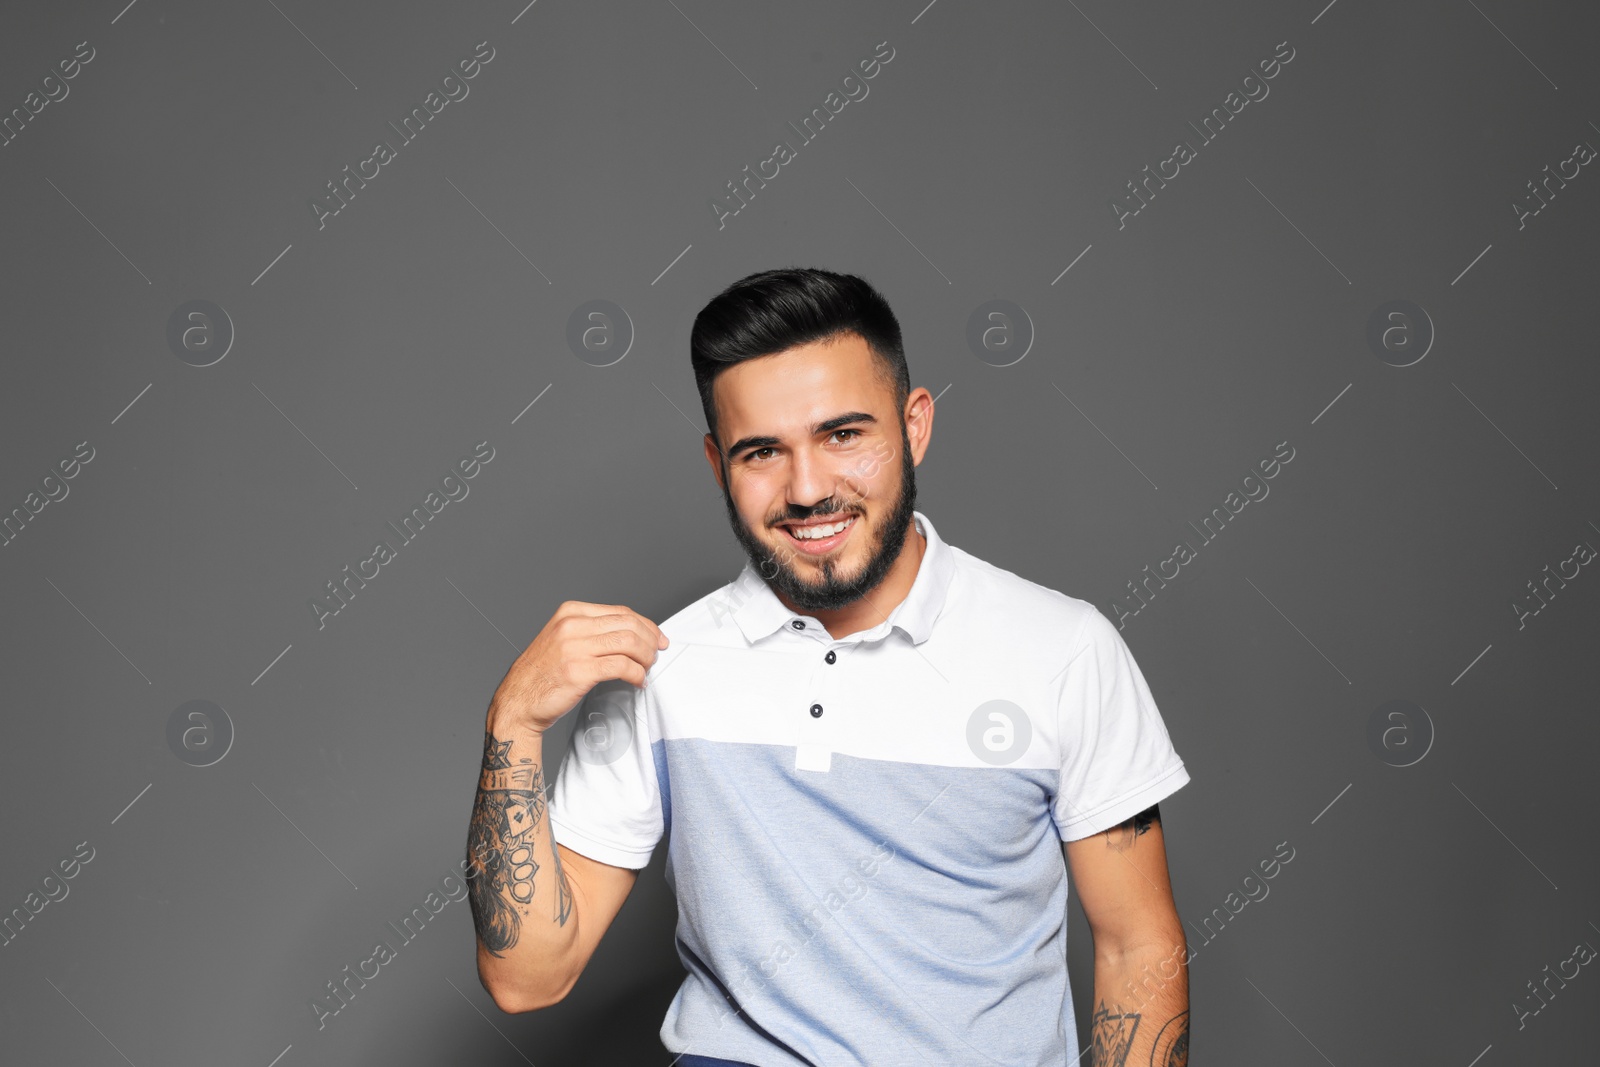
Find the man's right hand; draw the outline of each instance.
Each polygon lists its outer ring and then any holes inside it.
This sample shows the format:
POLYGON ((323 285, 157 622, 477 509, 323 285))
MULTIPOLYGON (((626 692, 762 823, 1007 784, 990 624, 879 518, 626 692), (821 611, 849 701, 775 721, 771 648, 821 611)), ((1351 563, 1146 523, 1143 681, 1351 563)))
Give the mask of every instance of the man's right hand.
POLYGON ((593 686, 604 680, 623 679, 643 689, 647 671, 670 642, 657 624, 625 606, 566 601, 510 667, 490 703, 489 724, 496 732, 519 728, 541 734, 577 705, 593 686))
POLYGON ((469 894, 477 936, 479 978, 503 1011, 530 1011, 560 1001, 573 986, 637 879, 637 870, 609 865, 571 851, 554 841, 548 818, 542 733, 571 710, 600 682, 622 678, 643 689, 647 671, 669 642, 656 624, 624 606, 565 601, 508 670, 491 701, 486 724, 484 758, 468 836, 469 894))

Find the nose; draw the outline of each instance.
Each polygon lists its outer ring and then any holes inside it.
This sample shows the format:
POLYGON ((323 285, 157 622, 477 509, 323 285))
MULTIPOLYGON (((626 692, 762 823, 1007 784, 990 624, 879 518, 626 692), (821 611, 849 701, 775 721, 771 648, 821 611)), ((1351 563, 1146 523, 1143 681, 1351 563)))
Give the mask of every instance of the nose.
POLYGON ((838 510, 832 498, 834 484, 833 473, 824 460, 812 454, 808 448, 796 451, 791 467, 787 498, 792 510, 804 509, 808 518, 830 513, 818 506, 823 504, 829 509, 838 510))

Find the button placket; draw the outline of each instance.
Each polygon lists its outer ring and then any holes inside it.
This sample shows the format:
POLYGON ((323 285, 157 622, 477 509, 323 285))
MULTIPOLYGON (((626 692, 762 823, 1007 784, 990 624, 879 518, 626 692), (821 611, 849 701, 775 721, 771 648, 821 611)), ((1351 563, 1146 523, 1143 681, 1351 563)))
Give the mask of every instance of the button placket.
POLYGON ((833 746, 834 724, 838 717, 834 689, 834 677, 830 667, 838 658, 834 649, 828 649, 811 672, 805 683, 805 688, 797 694, 796 759, 795 767, 799 770, 825 772, 830 768, 833 746))

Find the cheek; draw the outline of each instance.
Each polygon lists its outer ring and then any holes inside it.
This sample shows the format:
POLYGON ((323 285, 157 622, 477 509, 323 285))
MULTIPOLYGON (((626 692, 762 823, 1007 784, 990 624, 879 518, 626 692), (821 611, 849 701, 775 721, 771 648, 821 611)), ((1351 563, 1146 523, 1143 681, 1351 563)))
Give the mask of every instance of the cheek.
POLYGON ((757 530, 764 529, 768 505, 771 501, 771 491, 764 478, 758 473, 736 470, 730 473, 729 494, 735 509, 746 524, 757 530))
POLYGON ((906 491, 904 472, 899 465, 899 459, 891 458, 880 463, 872 482, 872 497, 882 510, 888 508, 899 495, 906 491))
POLYGON ((847 505, 855 506, 893 499, 899 483, 899 473, 892 454, 885 455, 874 451, 868 451, 853 457, 841 467, 839 474, 839 493, 847 505))

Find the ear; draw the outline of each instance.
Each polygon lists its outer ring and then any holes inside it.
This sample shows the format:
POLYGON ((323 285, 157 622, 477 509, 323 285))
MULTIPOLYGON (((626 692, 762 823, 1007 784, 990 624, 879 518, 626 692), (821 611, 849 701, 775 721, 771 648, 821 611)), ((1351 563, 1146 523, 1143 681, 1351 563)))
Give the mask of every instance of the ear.
POLYGON ((907 436, 911 449, 913 465, 920 464, 930 444, 934 412, 934 400, 931 393, 924 387, 917 387, 908 396, 904 414, 907 436))
POLYGON ((719 486, 726 492, 726 486, 723 480, 723 473, 720 450, 712 436, 708 433, 704 436, 703 441, 705 456, 711 468, 714 478, 719 486))

